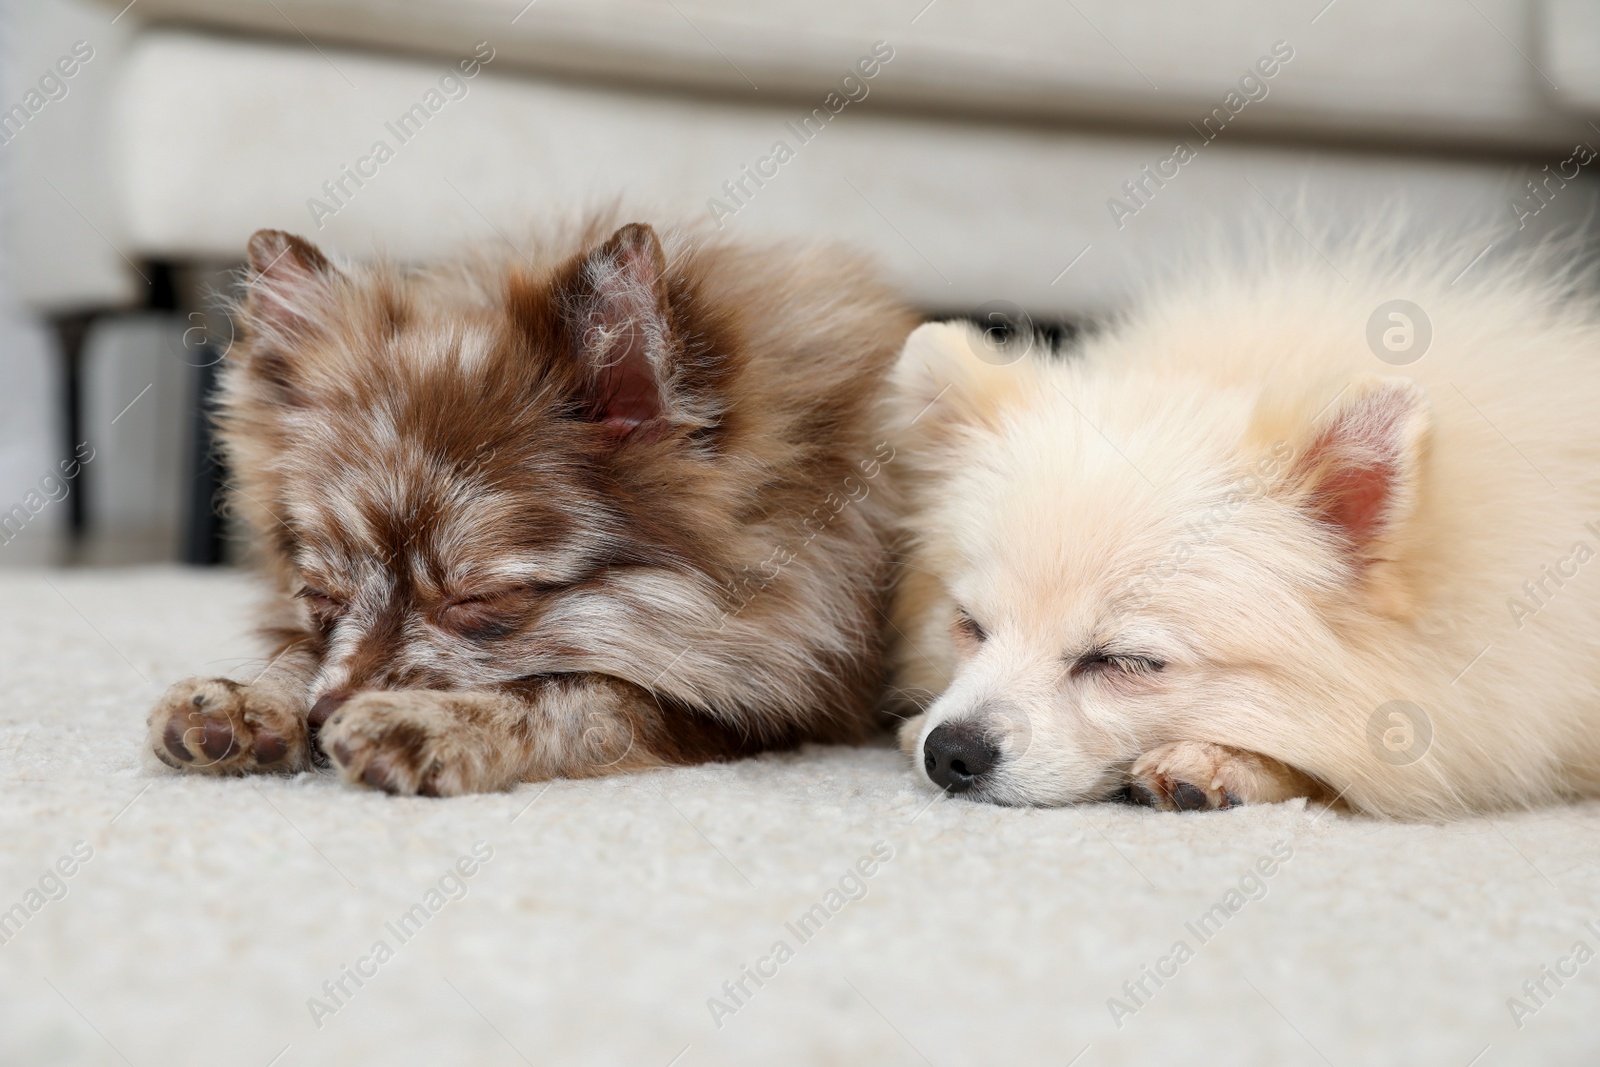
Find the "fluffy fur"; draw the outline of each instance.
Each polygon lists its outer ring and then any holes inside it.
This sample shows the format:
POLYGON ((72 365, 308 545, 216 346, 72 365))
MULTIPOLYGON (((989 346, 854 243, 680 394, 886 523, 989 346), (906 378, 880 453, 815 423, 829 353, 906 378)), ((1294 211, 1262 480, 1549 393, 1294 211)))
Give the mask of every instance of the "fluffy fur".
POLYGON ((914 320, 858 260, 824 248, 754 248, 599 223, 568 240, 542 241, 531 262, 480 258, 419 270, 391 264, 334 264, 304 240, 269 230, 253 237, 238 324, 242 338, 224 372, 220 423, 235 505, 249 523, 277 592, 266 613, 271 665, 251 682, 191 678, 171 688, 150 716, 149 749, 175 769, 213 773, 304 770, 326 753, 343 777, 397 793, 458 794, 549 776, 580 776, 723 758, 809 741, 854 742, 869 734, 882 677, 881 614, 889 508, 876 474, 883 455, 871 433, 886 374, 914 320))
POLYGON ((1456 281, 1486 241, 1407 249, 1391 240, 1328 241, 1328 260, 1303 243, 1199 262, 1069 353, 996 353, 964 324, 925 325, 911 337, 897 367, 899 469, 908 475, 907 555, 896 608, 899 686, 929 705, 904 725, 902 747, 936 783, 994 803, 1047 805, 1130 793, 1166 808, 1205 808, 1307 795, 1394 817, 1435 817, 1600 793, 1600 318, 1567 248, 1481 261, 1456 281), (1432 347, 1407 367, 1380 361, 1367 341, 1369 316, 1397 296, 1418 303, 1432 321, 1432 347))

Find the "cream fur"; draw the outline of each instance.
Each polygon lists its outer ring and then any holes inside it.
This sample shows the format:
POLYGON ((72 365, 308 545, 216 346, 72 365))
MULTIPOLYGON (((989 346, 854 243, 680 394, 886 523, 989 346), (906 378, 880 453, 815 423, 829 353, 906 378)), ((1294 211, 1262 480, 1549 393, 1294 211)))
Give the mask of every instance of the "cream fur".
POLYGON ((901 734, 920 767, 923 740, 940 722, 979 718, 1003 757, 971 795, 1001 803, 1056 804, 1114 793, 1138 757, 1170 742, 1200 741, 1269 757, 1314 777, 1358 809, 1400 817, 1431 817, 1600 793, 1600 368, 1600 324, 1591 288, 1574 280, 1570 248, 1485 260, 1451 284, 1484 243, 1438 243, 1420 252, 1371 237, 1328 245, 1339 274, 1305 245, 1253 249, 1244 268, 1208 259, 1153 290, 1135 311, 1064 356, 1035 352, 1008 366, 984 361, 981 338, 966 324, 928 324, 910 338, 897 369, 900 466, 912 492, 905 573, 896 614, 900 691, 937 698, 901 734), (1324 433, 1391 442, 1391 492, 1379 534, 1362 559, 1314 515, 1308 488, 1324 433), (1432 345, 1418 362, 1397 368, 1379 360, 1366 342, 1368 316, 1396 296, 1416 302, 1432 320, 1432 345), (1148 677, 1070 673, 1069 659, 1095 644, 1153 656, 1166 666, 1148 677), (1396 699, 1416 705, 1432 738, 1395 758, 1378 709, 1396 699), (950 626, 958 605, 980 622, 989 636, 966 650, 950 626), (1577 572, 1555 584, 1545 567, 1577 572))

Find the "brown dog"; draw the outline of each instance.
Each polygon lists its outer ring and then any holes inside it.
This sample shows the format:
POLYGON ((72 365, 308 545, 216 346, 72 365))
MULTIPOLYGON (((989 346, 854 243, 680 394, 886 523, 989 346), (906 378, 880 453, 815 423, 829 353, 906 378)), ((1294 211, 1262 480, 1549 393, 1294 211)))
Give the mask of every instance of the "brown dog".
POLYGON ((522 262, 468 261, 419 273, 388 265, 337 267, 303 239, 268 230, 252 237, 236 357, 224 371, 220 424, 238 506, 267 558, 277 593, 264 625, 274 647, 270 667, 251 683, 192 678, 169 689, 150 716, 149 746, 178 770, 231 774, 304 770, 325 751, 344 778, 401 794, 455 795, 553 776, 584 776, 733 757, 805 741, 854 742, 869 733, 882 672, 879 603, 886 581, 888 507, 877 469, 891 454, 871 433, 885 376, 915 320, 859 262, 833 251, 693 243, 636 225, 597 228, 522 262))

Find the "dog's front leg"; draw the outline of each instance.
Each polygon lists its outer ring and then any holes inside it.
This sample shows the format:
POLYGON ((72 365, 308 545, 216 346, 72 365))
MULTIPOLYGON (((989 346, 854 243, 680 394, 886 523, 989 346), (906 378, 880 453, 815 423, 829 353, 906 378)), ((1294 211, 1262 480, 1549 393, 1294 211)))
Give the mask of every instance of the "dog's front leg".
POLYGON ((597 675, 564 675, 497 689, 470 691, 416 690, 366 691, 351 696, 323 724, 318 742, 344 779, 403 795, 447 796, 501 790, 519 782, 557 777, 588 777, 677 763, 661 756, 648 739, 656 735, 661 710, 647 692, 617 680, 597 675))
POLYGON ((1161 745, 1140 756, 1130 771, 1129 792, 1135 802, 1168 810, 1210 810, 1250 804, 1272 803, 1299 797, 1323 799, 1328 792, 1320 782, 1277 760, 1261 755, 1203 741, 1182 741, 1161 745))

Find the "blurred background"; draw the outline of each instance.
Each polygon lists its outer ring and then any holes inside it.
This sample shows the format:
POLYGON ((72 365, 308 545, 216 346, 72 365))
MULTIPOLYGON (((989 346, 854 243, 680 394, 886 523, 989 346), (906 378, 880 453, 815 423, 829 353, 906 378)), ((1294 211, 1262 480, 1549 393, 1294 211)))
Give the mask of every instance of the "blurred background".
POLYGON ((251 231, 270 226, 297 232, 344 254, 429 258, 465 242, 516 243, 526 222, 619 199, 645 217, 700 219, 734 236, 812 235, 866 247, 929 315, 973 315, 1066 329, 1114 308, 1195 229, 1251 220, 1294 228, 1306 205, 1335 222, 1398 201, 1432 230, 1490 226, 1483 256, 1555 231, 1593 233, 1600 166, 1600 5, 1589 0, 964 0, 454 0, 28 0, 0 11, 0 566, 226 560, 232 550, 214 504, 219 483, 201 412, 217 366, 227 358, 232 326, 218 308, 251 231))

